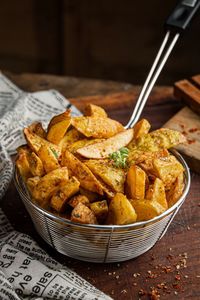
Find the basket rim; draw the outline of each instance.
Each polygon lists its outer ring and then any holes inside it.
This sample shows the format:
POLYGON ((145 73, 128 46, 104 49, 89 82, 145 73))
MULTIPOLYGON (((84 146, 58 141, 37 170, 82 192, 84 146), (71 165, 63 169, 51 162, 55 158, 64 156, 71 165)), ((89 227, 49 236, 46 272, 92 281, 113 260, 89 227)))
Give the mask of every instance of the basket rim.
POLYGON ((42 208, 36 203, 32 201, 27 189, 26 190, 26 194, 20 183, 19 178, 20 180, 20 175, 15 164, 14 173, 14 183, 17 190, 21 198, 23 202, 26 202, 35 209, 47 217, 55 221, 60 222, 64 224, 88 229, 103 230, 128 229, 137 227, 141 227, 158 221, 165 217, 177 209, 185 200, 190 188, 191 182, 190 170, 187 164, 180 153, 179 153, 174 149, 169 151, 179 160, 179 162, 183 165, 184 169, 185 181, 185 185, 184 190, 179 200, 171 207, 165 211, 161 214, 157 216, 152 219, 146 221, 142 221, 124 225, 110 225, 84 224, 73 222, 60 216, 55 215, 52 213, 42 208))

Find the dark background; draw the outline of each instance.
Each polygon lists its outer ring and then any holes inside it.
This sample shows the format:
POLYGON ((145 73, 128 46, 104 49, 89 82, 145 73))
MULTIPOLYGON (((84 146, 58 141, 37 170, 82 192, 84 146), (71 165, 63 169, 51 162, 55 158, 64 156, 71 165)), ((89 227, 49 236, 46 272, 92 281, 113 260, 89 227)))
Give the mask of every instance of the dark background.
MULTIPOLYGON (((151 65, 163 37, 163 25, 164 21, 176 4, 176 0, 154 0, 148 1, 122 0, 14 0, 1 1, 0 16, 0 69, 20 73, 25 72, 61 74, 84 77, 110 79, 142 84, 151 65)), ((171 84, 176 80, 199 73, 200 69, 200 13, 198 13, 191 27, 178 42, 159 80, 159 84, 171 84)))

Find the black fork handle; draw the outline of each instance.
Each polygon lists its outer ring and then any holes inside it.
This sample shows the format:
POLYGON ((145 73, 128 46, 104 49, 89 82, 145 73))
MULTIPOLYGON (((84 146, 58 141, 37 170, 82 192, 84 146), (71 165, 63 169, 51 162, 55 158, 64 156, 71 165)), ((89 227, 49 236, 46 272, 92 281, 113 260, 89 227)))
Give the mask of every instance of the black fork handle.
POLYGON ((190 23, 190 22, 197 11, 200 7, 200 0, 181 0, 183 1, 179 1, 179 2, 171 14, 168 18, 165 24, 168 29, 174 29, 177 31, 182 31, 186 29, 190 23))

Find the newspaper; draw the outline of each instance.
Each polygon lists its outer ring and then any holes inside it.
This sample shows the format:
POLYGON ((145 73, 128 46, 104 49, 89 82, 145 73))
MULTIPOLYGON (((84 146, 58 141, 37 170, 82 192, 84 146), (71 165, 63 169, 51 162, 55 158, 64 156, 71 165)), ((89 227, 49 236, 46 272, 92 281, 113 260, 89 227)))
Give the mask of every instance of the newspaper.
MULTIPOLYGON (((95 300, 109 300, 113 299, 104 294, 67 267, 63 266, 53 259, 42 249, 37 244, 31 237, 25 234, 17 232, 10 224, 2 210, 0 208, 0 300, 38 299, 95 300)), ((0 176, 1 180, 0 185, 0 198, 2 198, 7 189, 12 177, 13 166, 9 154, 14 154, 17 147, 25 142, 22 133, 22 128, 34 121, 41 121, 45 127, 51 117, 69 108, 72 110, 72 115, 80 115, 79 111, 67 101, 64 97, 54 90, 31 93, 27 93, 18 88, 2 74, 0 74, 0 176)))

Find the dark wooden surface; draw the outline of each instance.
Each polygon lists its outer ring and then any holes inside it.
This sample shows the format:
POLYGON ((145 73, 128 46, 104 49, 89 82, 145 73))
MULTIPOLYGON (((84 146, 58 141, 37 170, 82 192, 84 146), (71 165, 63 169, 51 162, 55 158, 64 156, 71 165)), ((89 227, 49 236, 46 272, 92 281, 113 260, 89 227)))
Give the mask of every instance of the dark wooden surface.
MULTIPOLYGON (((200 177, 194 173, 192 175, 192 183, 189 195, 167 232, 163 239, 156 244, 153 249, 136 259, 121 263, 105 264, 96 264, 77 261, 62 255, 58 253, 45 243, 39 236, 35 230, 31 220, 22 203, 12 182, 8 191, 1 203, 3 209, 11 222, 17 230, 24 232, 32 236, 40 245, 44 249, 56 259, 60 262, 72 268, 79 274, 97 287, 117 300, 149 299, 150 296, 138 294, 141 289, 148 293, 152 287, 157 288, 161 296, 161 299, 188 299, 195 300, 200 299, 200 177)), ((72 101, 78 108, 83 109, 83 103, 94 101, 94 103, 101 104, 106 108, 110 116, 114 117, 125 124, 132 110, 134 102, 138 94, 139 88, 128 84, 80 79, 75 78, 25 74, 23 75, 8 75, 19 86, 28 91, 33 91, 52 88, 59 90, 65 96, 72 99, 72 101), (101 96, 111 92, 117 93, 110 101, 107 95, 107 98, 101 96), (94 97, 95 93, 99 95, 94 97)), ((175 113, 181 108, 181 103, 172 97, 172 87, 156 87, 150 97, 144 111, 143 116, 147 117, 152 124, 153 128, 157 128, 163 124, 175 113)))

